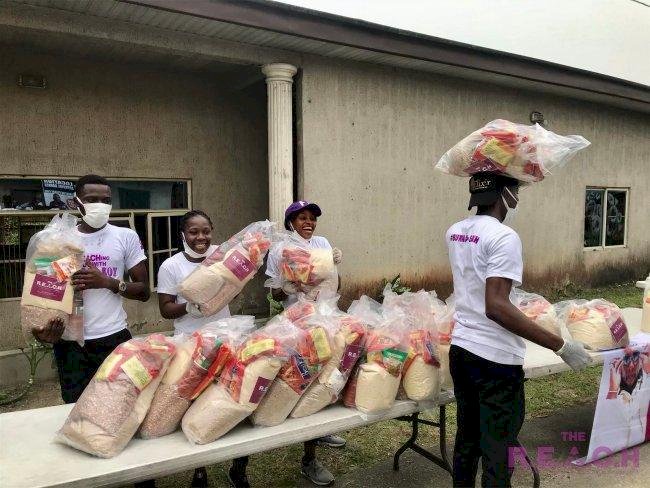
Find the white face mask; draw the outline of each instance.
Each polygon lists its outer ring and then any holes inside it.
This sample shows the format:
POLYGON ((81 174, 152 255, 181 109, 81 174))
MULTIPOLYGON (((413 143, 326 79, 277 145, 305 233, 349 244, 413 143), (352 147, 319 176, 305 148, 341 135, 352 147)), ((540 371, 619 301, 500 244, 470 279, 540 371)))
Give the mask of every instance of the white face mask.
POLYGON ((501 197, 507 212, 505 217, 502 223, 507 226, 511 226, 516 217, 519 207, 519 199, 506 187, 505 189, 509 194, 517 203, 514 209, 509 207, 502 193, 501 197))
POLYGON ((85 215, 82 215, 82 220, 91 227, 95 229, 102 229, 108 222, 112 208, 112 205, 101 203, 82 203, 78 197, 75 197, 77 204, 83 208, 85 215))
POLYGON ((210 245, 204 253, 199 253, 193 250, 187 243, 183 233, 181 231, 181 235, 184 251, 189 257, 197 259, 200 258, 204 258, 208 256, 213 253, 216 249, 217 245, 210 245))

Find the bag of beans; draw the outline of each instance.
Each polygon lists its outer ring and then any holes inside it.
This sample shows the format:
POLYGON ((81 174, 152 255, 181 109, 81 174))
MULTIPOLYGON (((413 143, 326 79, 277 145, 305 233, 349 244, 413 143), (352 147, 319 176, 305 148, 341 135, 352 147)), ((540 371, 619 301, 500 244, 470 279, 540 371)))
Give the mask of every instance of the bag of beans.
POLYGON ((337 401, 353 369, 363 350, 367 327, 356 317, 343 313, 337 310, 327 314, 323 314, 330 322, 330 329, 332 333, 331 345, 332 355, 330 359, 324 366, 318 377, 301 397, 291 413, 291 417, 296 418, 304 417, 317 412, 337 401))
POLYGON ((283 316, 276 316, 268 324, 254 332, 241 344, 233 358, 226 364, 218 382, 210 384, 192 404, 185 414, 181 422, 182 430, 190 441, 195 444, 204 444, 212 442, 221 437, 250 415, 256 409, 280 370, 298 344, 299 330, 283 316))
POLYGON ((101 458, 109 458, 121 453, 138 429, 148 410, 155 392, 164 374, 175 351, 175 346, 171 340, 160 334, 153 334, 143 339, 135 338, 121 344, 106 358, 73 408, 56 438, 57 441, 101 458))
POLYGON ((204 316, 214 315, 230 303, 253 277, 262 264, 267 252, 270 247, 275 224, 267 220, 250 224, 221 245, 210 255, 179 285, 178 294, 188 301, 196 305, 204 316))
POLYGON ((529 318, 541 327, 554 334, 561 335, 560 325, 557 316, 554 306, 550 302, 540 295, 523 291, 519 289, 514 289, 514 304, 529 318))
POLYGON ((621 310, 614 304, 602 299, 593 300, 571 300, 558 303, 555 307, 561 323, 565 326, 572 339, 583 343, 590 350, 604 350, 624 347, 629 345, 629 335, 621 310))
POLYGON ((287 361, 282 367, 267 393, 251 416, 254 425, 267 426, 273 426, 282 423, 289 415, 305 391, 319 375, 324 365, 332 356, 329 322, 316 314, 301 317, 295 325, 299 328, 298 343, 295 349, 289 351, 290 355, 287 361))
POLYGON ((154 396, 149 410, 140 428, 139 436, 146 439, 163 436, 171 433, 178 429, 182 418, 194 399, 216 378, 218 378, 225 365, 230 361, 244 337, 252 332, 255 326, 253 316, 234 316, 210 323, 190 335, 181 335, 177 340, 176 352, 154 396))
POLYGON ((34 339, 32 330, 44 328, 53 319, 61 319, 66 325, 61 339, 84 344, 83 320, 70 320, 73 309, 74 290, 71 284, 71 276, 83 266, 84 252, 82 243, 76 232, 76 217, 66 212, 60 215, 56 215, 46 227, 31 238, 27 247, 24 280, 21 302, 21 326, 25 339, 29 342, 34 339))

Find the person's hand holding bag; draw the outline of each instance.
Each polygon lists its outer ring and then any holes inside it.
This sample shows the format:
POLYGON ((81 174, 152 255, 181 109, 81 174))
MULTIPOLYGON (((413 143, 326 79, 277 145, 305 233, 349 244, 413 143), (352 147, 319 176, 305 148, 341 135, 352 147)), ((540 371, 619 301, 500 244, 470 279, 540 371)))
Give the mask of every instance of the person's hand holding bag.
POLYGON ((88 261, 87 260, 83 267, 78 271, 72 275, 72 284, 76 291, 82 291, 92 289, 108 289, 113 290, 117 285, 117 280, 114 280, 103 274, 95 265, 88 261), (114 281, 116 286, 112 286, 114 281))
POLYGON ((555 353, 575 371, 580 371, 585 369, 590 361, 590 358, 583 344, 574 340, 569 339, 565 340, 563 346, 555 353))
POLYGON ((48 322, 45 326, 32 328, 32 333, 37 340, 44 343, 49 343, 53 344, 59 342, 64 331, 65 327, 63 320, 60 318, 54 318, 48 322))

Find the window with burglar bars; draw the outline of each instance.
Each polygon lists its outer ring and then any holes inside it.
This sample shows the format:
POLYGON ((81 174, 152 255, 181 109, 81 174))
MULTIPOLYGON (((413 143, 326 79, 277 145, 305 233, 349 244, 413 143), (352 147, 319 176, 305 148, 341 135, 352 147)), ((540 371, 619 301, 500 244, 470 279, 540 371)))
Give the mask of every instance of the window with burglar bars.
MULTIPOLYGON (((109 222, 114 225, 134 229, 140 238, 147 255, 151 289, 157 285, 157 273, 161 263, 181 248, 180 237, 180 221, 183 214, 190 209, 190 181, 136 180, 110 180, 114 198, 113 211, 109 222)), ((64 208, 71 196, 66 194, 74 181, 30 178, 0 178, 0 192, 3 196, 0 215, 0 300, 21 298, 27 247, 31 237, 45 227, 56 213, 64 208), (55 192, 59 197, 52 199, 55 192)))
POLYGON ((585 249, 593 249, 617 247, 622 247, 626 245, 629 189, 625 188, 587 188, 585 196, 584 243, 585 249))

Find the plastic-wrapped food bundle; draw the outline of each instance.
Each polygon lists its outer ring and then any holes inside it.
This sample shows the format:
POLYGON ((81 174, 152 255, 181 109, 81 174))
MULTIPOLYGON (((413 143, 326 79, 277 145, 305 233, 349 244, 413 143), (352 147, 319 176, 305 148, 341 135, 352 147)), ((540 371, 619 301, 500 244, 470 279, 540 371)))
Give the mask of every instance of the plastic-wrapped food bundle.
POLYGON ((177 341, 176 353, 159 386, 155 393, 149 410, 140 428, 139 434, 143 438, 154 438, 172 433, 179 427, 182 418, 194 399, 216 378, 220 375, 225 365, 230 361, 244 337, 254 329, 254 316, 234 316, 208 324, 190 335, 181 336, 177 341))
POLYGON ((297 325, 300 330, 297 347, 289 352, 289 359, 282 367, 267 393, 251 416, 253 424, 263 426, 273 426, 282 423, 290 414, 302 395, 318 376, 324 365, 332 356, 330 333, 328 329, 330 322, 316 314, 312 314, 308 317, 301 317, 297 325))
POLYGON ((297 301, 287 307, 282 313, 282 315, 292 322, 299 325, 303 322, 308 320, 317 313, 317 306, 315 301, 307 299, 303 293, 299 293, 297 297, 297 301))
POLYGON ((252 413, 261 401, 280 370, 282 365, 290 357, 290 352, 297 347, 299 331, 293 324, 283 317, 277 316, 265 326, 257 330, 241 345, 236 354, 224 368, 218 384, 213 383, 197 398, 187 411, 181 422, 183 432, 192 443, 203 444, 212 442, 224 435, 252 413))
POLYGON ((366 337, 366 326, 355 317, 339 312, 324 316, 333 323, 329 329, 333 331, 331 343, 332 356, 323 368, 316 381, 314 381, 300 399, 290 416, 296 418, 304 417, 317 412, 336 401, 343 389, 362 351, 366 337))
POLYGON ((513 123, 506 120, 498 119, 490 122, 483 127, 464 138, 443 155, 436 165, 436 169, 448 174, 459 176, 469 176, 481 172, 493 172, 502 173, 525 182, 539 182, 557 168, 564 166, 577 152, 591 144, 584 137, 576 135, 562 136, 547 130, 537 124, 531 126, 513 123))
POLYGON ((231 302, 252 278, 263 263, 264 258, 270 246, 273 233, 274 223, 267 221, 260 221, 249 225, 222 244, 195 269, 179 286, 178 294, 186 300, 196 305, 204 316, 209 316, 218 312, 231 302))
POLYGON ((571 300, 555 304, 560 319, 573 339, 583 343, 589 350, 603 350, 624 347, 629 344, 629 337, 627 327, 620 309, 614 304, 601 299, 591 300, 571 300))
POLYGON ((399 311, 405 315, 407 325, 406 340, 408 356, 404 369, 402 385, 408 399, 417 401, 434 400, 439 393, 440 365, 437 355, 437 336, 434 311, 442 312, 440 302, 429 293, 421 290, 416 293, 408 292, 398 295, 387 288, 384 292, 384 313, 389 316, 399 311))
POLYGON ((443 345, 448 345, 450 344, 454 326, 455 303, 454 294, 450 295, 446 301, 445 308, 441 313, 434 316, 438 334, 438 344, 443 345))
POLYGON ((292 233, 285 233, 280 241, 274 245, 270 252, 278 255, 280 275, 277 279, 271 278, 265 282, 265 286, 272 288, 283 288, 287 281, 295 284, 300 291, 316 298, 321 292, 330 295, 336 293, 338 286, 338 272, 333 260, 333 255, 331 249, 309 248, 301 238, 297 237, 292 233))
POLYGON ((69 320, 73 310, 74 291, 70 281, 71 276, 83 266, 84 252, 81 240, 75 232, 77 218, 70 214, 65 213, 56 215, 46 227, 31 238, 27 248, 24 281, 21 303, 21 325, 25 339, 29 342, 33 339, 32 329, 42 329, 51 319, 61 319, 66 325, 61 339, 84 344, 83 321, 69 320))
POLYGON ((73 408, 57 436, 57 441, 99 457, 110 458, 120 453, 137 431, 148 410, 155 392, 175 351, 175 345, 162 334, 153 334, 143 339, 132 339, 119 345, 105 360, 73 408))
POLYGON ((450 372, 450 365, 449 358, 450 344, 438 344, 438 353, 440 364, 440 390, 442 391, 453 390, 453 381, 450 372))
POLYGON ((514 297, 515 305, 529 318, 541 327, 554 334, 561 335, 560 327, 555 309, 550 302, 540 295, 532 293, 528 293, 519 289, 514 289, 514 297))

